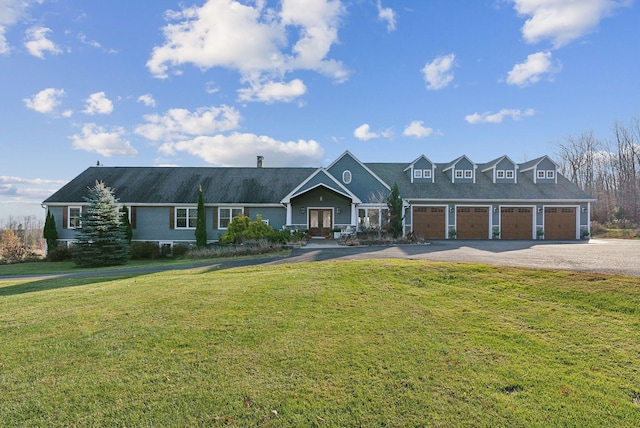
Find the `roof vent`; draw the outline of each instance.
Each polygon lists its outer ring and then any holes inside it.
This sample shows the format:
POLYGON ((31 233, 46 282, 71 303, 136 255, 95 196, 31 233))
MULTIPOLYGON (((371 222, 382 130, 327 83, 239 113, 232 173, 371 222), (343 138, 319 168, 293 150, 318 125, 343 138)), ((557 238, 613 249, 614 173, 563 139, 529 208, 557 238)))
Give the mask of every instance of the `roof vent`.
POLYGON ((263 164, 264 156, 257 156, 257 168, 262 168, 263 166, 263 164))

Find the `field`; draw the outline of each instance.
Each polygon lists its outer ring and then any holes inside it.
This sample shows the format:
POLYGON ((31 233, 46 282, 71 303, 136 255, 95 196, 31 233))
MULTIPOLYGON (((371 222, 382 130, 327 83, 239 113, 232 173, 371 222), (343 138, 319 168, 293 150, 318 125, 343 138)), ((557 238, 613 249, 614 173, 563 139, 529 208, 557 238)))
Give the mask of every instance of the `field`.
POLYGON ((488 426, 640 426, 640 278, 416 261, 385 260, 358 262, 322 262, 217 270, 174 271, 143 275, 77 277, 30 281, 18 279, 0 282, 0 426, 488 426))

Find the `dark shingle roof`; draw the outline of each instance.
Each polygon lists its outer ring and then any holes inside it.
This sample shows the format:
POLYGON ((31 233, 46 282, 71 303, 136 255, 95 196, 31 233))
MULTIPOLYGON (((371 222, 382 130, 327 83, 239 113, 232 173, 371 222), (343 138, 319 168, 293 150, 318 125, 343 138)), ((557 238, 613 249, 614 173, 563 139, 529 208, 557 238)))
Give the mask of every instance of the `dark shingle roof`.
POLYGON ((93 187, 97 181, 103 181, 105 185, 112 188, 120 203, 151 204, 167 204, 196 203, 199 186, 202 185, 204 199, 206 204, 227 203, 279 203, 281 199, 317 169, 313 168, 232 168, 186 167, 90 167, 44 201, 45 204, 58 203, 76 203, 83 202, 88 193, 88 188, 93 187))

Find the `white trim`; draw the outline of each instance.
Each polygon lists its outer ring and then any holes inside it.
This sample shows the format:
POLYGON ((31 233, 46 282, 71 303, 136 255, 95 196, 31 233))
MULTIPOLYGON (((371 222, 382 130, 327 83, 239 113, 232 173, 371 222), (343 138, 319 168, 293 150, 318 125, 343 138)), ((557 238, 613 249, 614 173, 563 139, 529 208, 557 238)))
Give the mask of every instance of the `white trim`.
POLYGON ((342 180, 344 184, 350 184, 352 181, 352 175, 351 171, 347 169, 348 170, 344 170, 342 174, 342 180), (348 174, 348 181, 344 176, 348 174))
POLYGON ((179 206, 174 208, 174 229, 187 230, 195 230, 196 228, 195 226, 191 227, 189 225, 189 219, 191 218, 189 214, 191 210, 196 211, 196 223, 197 221, 197 206, 189 205, 191 206, 179 206), (178 210, 186 210, 186 222, 187 226, 185 227, 178 226, 178 210))
POLYGON ((82 210, 83 206, 79 205, 69 205, 67 208, 67 229, 75 230, 76 229, 81 229, 82 227, 82 210), (73 218, 77 219, 78 225, 76 226, 72 226, 71 223, 72 218, 71 213, 71 209, 76 209, 80 212, 78 212, 78 216, 73 218))
POLYGON ((282 204, 290 203, 292 198, 308 192, 315 189, 320 186, 321 186, 334 191, 348 198, 352 199, 352 202, 361 203, 361 200, 350 191, 334 177, 324 168, 319 168, 281 200, 282 204), (312 179, 320 173, 324 173, 327 177, 337 185, 342 191, 332 188, 323 183, 319 183, 312 187, 301 192, 298 191, 305 186, 312 179))
POLYGON ((357 158, 348 150, 347 150, 333 162, 326 168, 327 172, 330 169, 345 156, 348 155, 362 167, 371 175, 377 180, 386 188, 391 191, 391 187, 379 177, 364 164, 357 158))

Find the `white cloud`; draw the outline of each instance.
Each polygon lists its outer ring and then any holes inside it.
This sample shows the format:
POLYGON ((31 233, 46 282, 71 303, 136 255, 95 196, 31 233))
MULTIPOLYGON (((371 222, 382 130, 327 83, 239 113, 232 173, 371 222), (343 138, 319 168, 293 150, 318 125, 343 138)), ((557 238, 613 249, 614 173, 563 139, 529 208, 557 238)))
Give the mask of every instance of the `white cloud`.
POLYGON ((17 23, 21 19, 25 17, 29 6, 36 2, 41 4, 43 0, 0 0, 0 54, 6 54, 12 49, 6 40, 5 35, 7 28, 17 23))
POLYGON ((75 149, 91 152, 95 152, 106 157, 110 157, 115 155, 134 156, 138 154, 137 150, 131 146, 130 142, 124 138, 125 130, 120 127, 115 127, 109 131, 102 127, 92 123, 83 124, 81 134, 75 134, 71 136, 72 144, 75 149))
POLYGON ((510 117, 514 120, 520 120, 524 117, 529 117, 534 115, 535 111, 532 109, 528 109, 524 111, 517 109, 503 109, 496 113, 485 112, 481 114, 477 113, 472 114, 465 117, 466 121, 471 124, 490 123, 501 123, 505 117, 510 117))
POLYGON ((528 55, 526 61, 515 65, 512 70, 508 72, 507 78, 506 82, 510 85, 514 85, 524 87, 538 82, 546 75, 550 80, 552 74, 559 72, 562 67, 558 64, 554 65, 552 61, 552 52, 539 52, 537 53, 528 55))
POLYGON ((403 135, 408 137, 423 138, 428 137, 434 133, 433 129, 429 127, 425 127, 423 121, 413 121, 403 130, 403 135))
POLYGON ((281 82, 268 82, 263 84, 257 83, 251 83, 251 87, 238 90, 240 100, 245 101, 256 101, 270 103, 277 101, 282 102, 290 102, 305 94, 307 89, 304 83, 299 79, 295 79, 287 83, 281 82))
POLYGON ((363 124, 354 130, 354 136, 360 140, 365 141, 367 141, 371 139, 378 138, 380 137, 380 135, 376 133, 370 131, 370 126, 367 124, 363 124))
POLYGON ((432 90, 438 90, 444 88, 450 84, 454 77, 452 69, 455 64, 455 54, 451 53, 452 54, 437 57, 430 63, 426 64, 422 71, 424 75, 424 78, 427 83, 427 89, 432 90))
POLYGON ((0 55, 7 54, 8 54, 11 49, 6 39, 5 35, 6 29, 4 26, 0 26, 0 55))
POLYGON ((157 105, 156 101, 155 100, 151 94, 145 94, 138 97, 137 101, 143 103, 145 106, 150 107, 156 107, 157 105))
POLYGON ((255 166, 255 154, 263 155, 270 166, 291 166, 316 165, 322 160, 323 150, 318 142, 311 140, 302 140, 285 142, 279 141, 269 137, 246 133, 234 133, 230 135, 200 136, 190 140, 166 143, 161 146, 160 152, 166 155, 174 155, 178 152, 184 152, 202 159, 211 164, 227 166, 255 166))
POLYGON ((0 182, 4 185, 26 184, 33 185, 63 185, 67 182, 63 180, 57 180, 34 178, 36 179, 18 177, 12 176, 0 176, 0 182))
POLYGON ((47 114, 50 113, 54 113, 56 108, 61 103, 61 99, 65 94, 64 89, 48 88, 41 91, 30 98, 25 98, 23 100, 28 108, 38 112, 47 114))
POLYGON ((287 73, 296 70, 312 70, 329 76, 339 82, 346 80, 349 75, 341 62, 326 58, 330 49, 338 40, 337 34, 341 16, 346 12, 340 0, 283 0, 279 11, 265 7, 265 1, 256 1, 254 6, 242 3, 236 0, 208 0, 203 6, 184 8, 179 12, 167 12, 167 18, 175 22, 164 26, 165 45, 154 47, 146 66, 155 77, 166 78, 170 70, 185 64, 191 64, 204 70, 215 67, 223 67, 239 71, 242 80, 262 84, 280 78, 287 73), (292 40, 293 44, 289 45, 289 38, 297 34, 297 39, 292 40))
POLYGON ((166 141, 180 139, 186 139, 198 135, 210 135, 215 133, 233 130, 238 128, 241 117, 240 113, 232 107, 224 105, 218 107, 198 108, 195 113, 185 109, 170 109, 164 115, 154 114, 143 116, 148 123, 137 127, 134 132, 151 141, 166 141))
POLYGON ((58 54, 62 52, 52 41, 47 38, 47 35, 52 31, 48 28, 44 27, 31 27, 26 32, 26 39, 25 46, 31 55, 44 59, 44 53, 49 52, 53 54, 58 54))
POLYGON ((98 92, 90 95, 90 97, 86 100, 85 105, 84 113, 90 115, 101 114, 108 115, 112 113, 114 107, 112 101, 107 98, 105 92, 98 92))
POLYGON ((629 5, 633 2, 626 0, 513 0, 514 8, 519 15, 528 17, 522 28, 522 35, 528 43, 536 43, 547 39, 552 41, 555 48, 560 47, 596 30, 601 20, 610 15, 616 8, 629 5))
POLYGON ((378 12, 378 16, 379 20, 387 23, 387 31, 390 32, 396 30, 396 18, 394 10, 390 8, 383 8, 380 0, 378 0, 377 5, 378 12))

